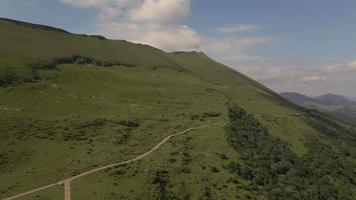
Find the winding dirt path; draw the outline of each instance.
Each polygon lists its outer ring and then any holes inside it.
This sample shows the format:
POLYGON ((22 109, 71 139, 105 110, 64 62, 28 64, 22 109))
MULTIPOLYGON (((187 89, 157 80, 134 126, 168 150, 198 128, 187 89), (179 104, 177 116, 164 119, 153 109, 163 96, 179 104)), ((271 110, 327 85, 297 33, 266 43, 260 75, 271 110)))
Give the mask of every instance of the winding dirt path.
POLYGON ((132 159, 108 165, 91 170, 74 176, 58 182, 41 187, 27 192, 3 199, 4 200, 12 200, 40 191, 59 185, 64 187, 64 200, 70 200, 71 198, 71 189, 70 185, 72 181, 81 177, 89 175, 100 171, 118 166, 128 164, 142 159, 161 147, 164 144, 173 137, 175 137, 189 132, 193 130, 205 128, 210 126, 214 126, 216 124, 207 124, 209 125, 205 125, 197 127, 190 128, 185 130, 168 136, 161 141, 155 146, 150 150, 132 159))

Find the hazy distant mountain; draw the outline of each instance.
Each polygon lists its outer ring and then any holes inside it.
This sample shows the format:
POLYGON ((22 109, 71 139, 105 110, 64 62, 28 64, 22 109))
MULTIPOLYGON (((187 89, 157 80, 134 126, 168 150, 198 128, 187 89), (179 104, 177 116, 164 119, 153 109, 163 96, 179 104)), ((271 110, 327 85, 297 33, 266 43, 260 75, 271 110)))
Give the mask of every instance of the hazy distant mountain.
POLYGON ((319 102, 323 104, 330 105, 341 105, 356 106, 356 102, 352 101, 348 98, 340 95, 330 94, 326 94, 324 95, 318 96, 313 99, 315 99, 319 102))
POLYGON ((310 97, 297 93, 290 92, 281 93, 281 96, 294 103, 309 109, 315 109, 327 113, 344 121, 348 123, 356 125, 356 102, 351 100, 353 98, 348 98, 340 95, 332 94, 327 94, 315 97, 310 97))

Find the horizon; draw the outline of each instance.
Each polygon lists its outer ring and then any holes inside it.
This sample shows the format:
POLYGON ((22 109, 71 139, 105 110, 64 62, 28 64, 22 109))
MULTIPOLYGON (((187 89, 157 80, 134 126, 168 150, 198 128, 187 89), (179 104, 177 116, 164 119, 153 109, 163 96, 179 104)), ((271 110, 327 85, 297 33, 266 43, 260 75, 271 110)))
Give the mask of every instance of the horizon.
POLYGON ((296 3, 273 0, 268 3, 255 0, 247 2, 226 0, 219 2, 196 0, 171 0, 167 1, 159 0, 114 1, 60 0, 53 1, 35 0, 22 0, 14 2, 9 0, 0 1, 1 17, 62 28, 72 33, 99 34, 112 39, 119 39, 137 43, 147 44, 168 52, 177 51, 201 51, 216 60, 264 84, 279 93, 284 92, 296 92, 310 96, 316 96, 329 93, 337 94, 349 97, 356 97, 356 92, 353 87, 356 83, 356 72, 355 49, 352 45, 356 39, 356 28, 351 24, 356 18, 356 14, 351 9, 356 3, 345 0, 341 2, 325 1, 318 0, 312 3, 305 0, 296 3), (213 15, 209 14, 213 8, 217 14, 213 15))

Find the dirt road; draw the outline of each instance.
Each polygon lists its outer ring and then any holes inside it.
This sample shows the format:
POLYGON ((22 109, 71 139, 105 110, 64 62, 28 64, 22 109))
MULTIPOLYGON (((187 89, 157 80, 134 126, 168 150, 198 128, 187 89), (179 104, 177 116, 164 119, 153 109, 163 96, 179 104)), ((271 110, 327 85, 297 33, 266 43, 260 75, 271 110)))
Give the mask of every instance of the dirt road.
POLYGON ((197 127, 190 128, 185 130, 178 133, 173 134, 166 137, 150 150, 136 157, 129 160, 124 161, 100 167, 86 172, 82 173, 61 181, 51 184, 23 193, 10 197, 3 199, 4 200, 13 200, 33 193, 50 188, 55 186, 62 185, 64 188, 64 200, 70 200, 71 198, 71 189, 70 185, 72 181, 81 177, 89 175, 106 169, 114 167, 131 163, 139 160, 142 159, 150 154, 154 151, 158 149, 170 139, 177 136, 187 133, 193 130, 200 129, 211 126, 215 125, 213 124, 208 124, 210 125, 205 125, 197 127))

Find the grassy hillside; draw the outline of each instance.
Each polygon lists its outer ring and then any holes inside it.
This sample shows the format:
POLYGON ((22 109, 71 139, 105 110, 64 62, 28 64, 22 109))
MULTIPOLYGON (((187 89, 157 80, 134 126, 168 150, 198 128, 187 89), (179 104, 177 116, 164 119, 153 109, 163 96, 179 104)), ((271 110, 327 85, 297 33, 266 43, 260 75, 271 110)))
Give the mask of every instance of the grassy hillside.
MULTIPOLYGON (((321 162, 319 155, 327 158, 324 152, 314 149, 327 148, 344 166, 334 165, 330 159, 320 170, 308 166, 310 172, 327 178, 322 180, 314 178, 320 185, 309 192, 316 195, 332 189, 332 194, 344 193, 343 199, 355 199, 356 139, 352 129, 315 113, 309 113, 286 101, 269 89, 241 74, 208 58, 205 54, 197 52, 185 52, 167 53, 148 46, 98 37, 71 34, 57 29, 0 19, 0 197, 7 197, 58 181, 76 174, 104 165, 130 159, 147 151, 168 135, 196 126, 213 123, 218 124, 174 138, 146 158, 135 163, 101 172, 78 179, 72 183, 72 198, 79 199, 275 199, 295 199, 295 186, 300 179, 293 176, 284 183, 291 188, 289 194, 282 190, 272 192, 265 189, 276 184, 273 180, 295 172, 289 168, 276 176, 263 176, 267 180, 263 183, 243 173, 237 173, 236 166, 261 166, 259 160, 246 158, 246 149, 238 148, 231 138, 232 122, 230 106, 237 105, 256 120, 253 125, 269 131, 262 132, 252 129, 255 138, 242 145, 254 153, 250 156, 258 157, 271 151, 276 158, 264 164, 263 172, 269 173, 269 169, 283 164, 286 153, 296 160, 308 159, 314 163, 321 162), (283 148, 275 150, 267 146, 276 142, 283 148), (266 149, 261 148, 258 136, 262 136, 266 149), (284 159, 278 159, 282 154, 284 159), (341 169, 336 172, 331 169, 341 169)), ((58 198, 59 188, 51 188, 57 192, 45 191, 23 199, 39 199, 58 198)), ((247 172, 256 177, 260 172, 247 172)), ((251 123, 247 121, 236 125, 251 123)), ((299 189, 304 190, 307 184, 299 189)))

